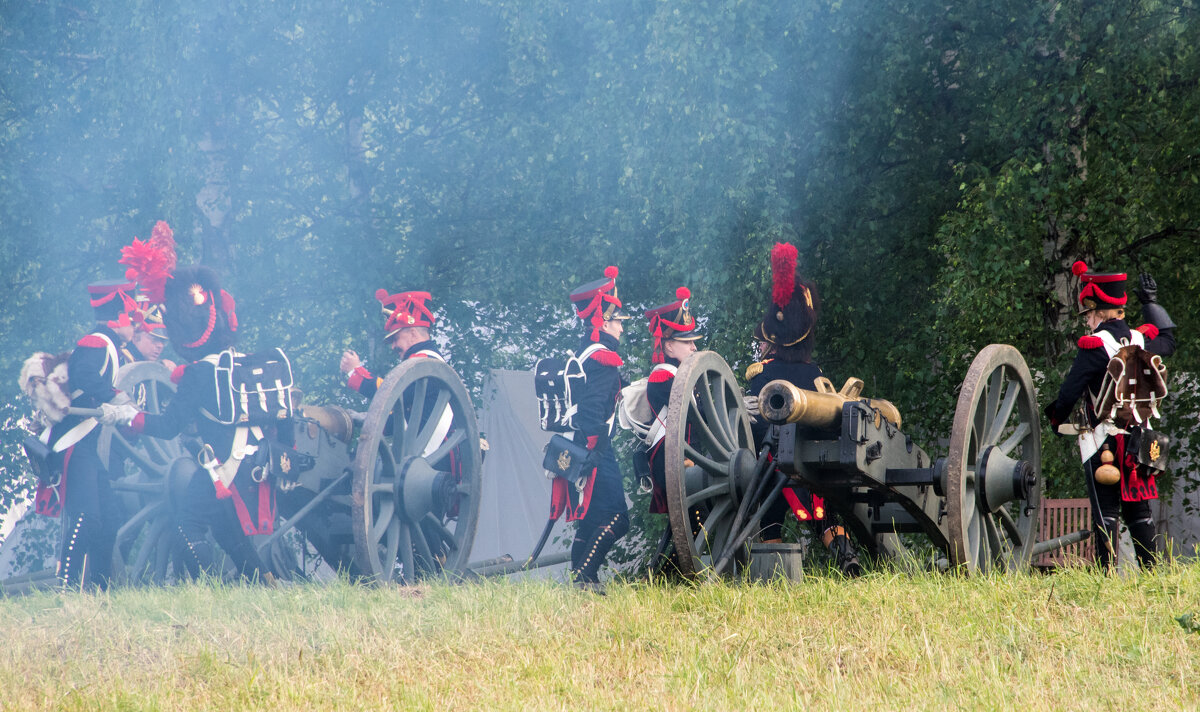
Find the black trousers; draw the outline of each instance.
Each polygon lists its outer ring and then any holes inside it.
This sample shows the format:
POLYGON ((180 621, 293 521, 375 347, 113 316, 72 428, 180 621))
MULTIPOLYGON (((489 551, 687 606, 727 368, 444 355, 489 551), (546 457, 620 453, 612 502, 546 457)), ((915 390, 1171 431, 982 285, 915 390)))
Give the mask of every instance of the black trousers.
MULTIPOLYGON (((198 470, 187 485, 184 507, 179 514, 178 529, 182 539, 182 559, 189 574, 196 578, 202 571, 215 575, 220 572, 213 572, 214 553, 206 535, 211 531, 213 538, 233 562, 237 575, 248 578, 260 576, 268 571, 259 556, 249 536, 244 533, 232 499, 217 499, 213 481, 206 470, 198 470)), ((245 462, 232 483, 244 496, 257 489, 248 473, 249 468, 245 462)), ((247 496, 247 505, 253 513, 256 501, 247 496)))
POLYGON ((571 551, 571 569, 577 581, 598 583, 598 573, 613 545, 629 531, 628 511, 620 471, 612 450, 608 449, 600 460, 586 516, 578 523, 571 551))
POLYGON ((59 575, 64 586, 71 588, 97 587, 102 589, 107 588, 111 574, 114 547, 121 508, 112 490, 110 476, 97 454, 99 427, 91 433, 66 451, 63 458, 66 489, 62 518, 63 527, 59 559, 59 575))
POLYGON ((1099 451, 1085 465, 1085 474, 1094 510, 1099 514, 1093 516, 1094 542, 1098 564, 1106 569, 1116 564, 1114 555, 1119 549, 1119 523, 1118 516, 1122 518, 1130 532, 1139 566, 1144 570, 1148 570, 1154 566, 1157 560, 1157 552, 1154 523, 1149 501, 1130 502, 1122 500, 1120 482, 1106 486, 1095 481, 1093 473, 1101 464, 1099 451))

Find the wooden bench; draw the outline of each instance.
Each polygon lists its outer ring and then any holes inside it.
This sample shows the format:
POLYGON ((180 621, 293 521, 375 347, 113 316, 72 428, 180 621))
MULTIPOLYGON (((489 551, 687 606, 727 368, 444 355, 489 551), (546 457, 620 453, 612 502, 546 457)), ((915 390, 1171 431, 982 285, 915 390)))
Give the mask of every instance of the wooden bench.
MULTIPOLYGON (((1043 499, 1041 504, 1038 541, 1045 541, 1085 529, 1090 530, 1092 526, 1090 503, 1087 498, 1075 498, 1071 499, 1043 499)), ((1092 537, 1085 540, 1039 556, 1034 558, 1033 565, 1045 569, 1088 564, 1094 561, 1094 549, 1092 537)))

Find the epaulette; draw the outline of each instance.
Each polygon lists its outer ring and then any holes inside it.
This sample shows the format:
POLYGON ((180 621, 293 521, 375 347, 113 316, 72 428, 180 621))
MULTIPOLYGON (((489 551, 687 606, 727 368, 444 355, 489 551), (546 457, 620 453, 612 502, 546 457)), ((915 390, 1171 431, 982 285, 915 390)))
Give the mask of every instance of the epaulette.
POLYGON ((107 342, 101 337, 95 334, 88 334, 83 337, 77 342, 77 346, 85 347, 107 349, 107 342))
POLYGON ((674 374, 665 369, 651 371, 647 379, 649 383, 661 383, 669 381, 674 378, 674 374))
POLYGON ((619 367, 624 364, 623 359, 616 352, 609 349, 598 349, 590 355, 591 359, 595 360, 603 366, 614 367, 619 367))
POLYGON ((1101 337, 1093 335, 1085 335, 1080 337, 1077 343, 1078 347, 1082 349, 1088 349, 1103 348, 1104 343, 1101 337))
POLYGON ((170 377, 171 383, 178 385, 182 379, 188 364, 179 364, 172 372, 170 377))
POLYGON ((770 362, 773 359, 767 359, 760 362, 756 362, 747 367, 745 374, 746 379, 749 381, 761 374, 766 364, 770 362))
POLYGON ((1153 324, 1146 323, 1136 328, 1136 330, 1142 333, 1147 340, 1153 340, 1157 338, 1159 334, 1159 329, 1153 324))

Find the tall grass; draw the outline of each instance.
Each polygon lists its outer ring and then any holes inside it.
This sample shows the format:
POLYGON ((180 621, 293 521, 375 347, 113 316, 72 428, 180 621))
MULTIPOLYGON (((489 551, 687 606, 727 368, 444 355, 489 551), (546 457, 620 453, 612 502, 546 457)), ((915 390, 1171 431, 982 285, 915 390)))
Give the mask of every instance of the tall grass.
POLYGON ((122 590, 100 595, 46 594, 0 601, 0 707, 7 709, 389 710, 394 709, 716 709, 1195 709, 1200 707, 1200 635, 1176 618, 1200 611, 1200 568, 1178 566, 1124 579, 1084 571, 970 578, 936 574, 874 573, 854 581, 817 573, 800 583, 738 584, 617 583, 602 597, 553 583, 492 581, 458 586, 438 584, 412 588, 367 588, 339 582, 272 589, 204 584, 161 589, 122 590))

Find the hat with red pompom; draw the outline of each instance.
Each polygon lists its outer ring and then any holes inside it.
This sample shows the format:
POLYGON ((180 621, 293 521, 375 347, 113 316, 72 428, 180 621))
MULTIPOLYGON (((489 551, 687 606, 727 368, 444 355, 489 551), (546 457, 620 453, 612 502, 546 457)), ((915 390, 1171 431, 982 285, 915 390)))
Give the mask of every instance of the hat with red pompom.
POLYGON ((700 339, 703 335, 697 331, 696 322, 689 309, 691 293, 687 287, 679 287, 675 293, 676 301, 647 310, 645 315, 649 321, 649 330, 654 339, 652 363, 664 363, 663 342, 667 340, 692 341, 700 339))
POLYGON ((618 297, 616 281, 619 272, 616 266, 607 266, 604 272, 604 278, 586 284, 572 291, 569 297, 575 307, 577 316, 593 327, 591 339, 598 340, 600 327, 605 320, 618 319, 629 319, 630 315, 622 309, 622 303, 618 297))
POLYGON ((1081 314, 1096 309, 1115 309, 1124 307, 1128 300, 1124 285, 1127 280, 1127 273, 1093 273, 1083 261, 1076 261, 1072 266, 1072 273, 1080 278, 1082 284, 1078 299, 1081 314))
POLYGON ((764 316, 754 333, 755 338, 778 347, 794 347, 810 337, 816 324, 818 316, 818 305, 812 288, 801 279, 797 271, 798 253, 796 246, 786 243, 776 243, 771 251, 772 287, 771 297, 764 316))
POLYGON ((94 311, 96 321, 113 328, 129 326, 141 320, 141 313, 134 297, 135 284, 127 280, 104 280, 87 285, 90 305, 94 311))
POLYGON ((381 288, 376 291, 375 298, 382 303, 382 312, 385 316, 385 338, 390 339, 404 328, 415 327, 432 328, 435 323, 435 318, 425 303, 431 299, 431 293, 414 291, 389 294, 386 289, 381 288))

